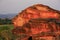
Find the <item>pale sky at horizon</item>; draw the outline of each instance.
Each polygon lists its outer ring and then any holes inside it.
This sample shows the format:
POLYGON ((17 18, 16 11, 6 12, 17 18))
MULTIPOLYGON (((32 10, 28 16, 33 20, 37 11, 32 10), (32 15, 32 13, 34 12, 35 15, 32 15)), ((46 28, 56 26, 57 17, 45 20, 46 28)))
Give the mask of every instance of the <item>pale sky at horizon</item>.
POLYGON ((60 6, 59 3, 60 5, 60 0, 0 0, 0 14, 3 13, 1 14, 13 13, 18 13, 24 9, 34 4, 42 4, 47 5, 57 10, 60 10, 60 6))

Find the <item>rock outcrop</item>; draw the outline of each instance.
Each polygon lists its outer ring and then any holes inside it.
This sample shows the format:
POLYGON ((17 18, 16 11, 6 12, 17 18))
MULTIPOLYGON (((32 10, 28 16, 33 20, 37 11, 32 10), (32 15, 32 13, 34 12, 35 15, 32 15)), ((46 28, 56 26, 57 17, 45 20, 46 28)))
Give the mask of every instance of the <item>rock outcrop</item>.
MULTIPOLYGON (((15 28, 12 30, 12 33, 19 36, 20 34, 20 38, 16 39, 19 40, 28 40, 29 36, 31 39, 33 36, 33 40, 39 40, 34 38, 36 34, 36 36, 39 36, 37 38, 41 37, 50 36, 55 37, 53 36, 60 35, 60 11, 53 9, 48 6, 41 4, 37 4, 32 6, 31 6, 27 8, 14 17, 12 20, 13 23, 15 28), (23 35, 25 36, 22 36, 23 35)), ((48 38, 48 40, 49 40, 49 39, 48 38)), ((53 40, 53 39, 52 38, 52 40, 53 40)))

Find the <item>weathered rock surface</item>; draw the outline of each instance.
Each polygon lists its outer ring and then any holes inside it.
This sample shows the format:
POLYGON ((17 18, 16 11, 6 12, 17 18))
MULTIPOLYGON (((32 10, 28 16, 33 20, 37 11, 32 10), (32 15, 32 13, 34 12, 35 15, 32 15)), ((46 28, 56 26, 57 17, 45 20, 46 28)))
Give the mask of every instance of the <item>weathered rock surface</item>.
MULTIPOLYGON (((49 36, 54 37, 57 35, 60 35, 60 11, 53 9, 45 5, 40 4, 36 4, 36 5, 31 6, 27 8, 21 12, 16 16, 12 19, 12 21, 14 25, 15 28, 12 30, 13 34, 20 36, 21 37, 16 40, 28 40, 28 39, 31 35, 33 38, 33 40, 39 40, 34 38, 35 37, 37 37, 37 38, 41 37, 45 37, 49 36), (36 35, 37 36, 35 36, 35 35, 36 35)), ((48 38, 48 40, 49 40, 49 39, 48 38)), ((52 38, 52 40, 53 40, 53 39, 52 38)))

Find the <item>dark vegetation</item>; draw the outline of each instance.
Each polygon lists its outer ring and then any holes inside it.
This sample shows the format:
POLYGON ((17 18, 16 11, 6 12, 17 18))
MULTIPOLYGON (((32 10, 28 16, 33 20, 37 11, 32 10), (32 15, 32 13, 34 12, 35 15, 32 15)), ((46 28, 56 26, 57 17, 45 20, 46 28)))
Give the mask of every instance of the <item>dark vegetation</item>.
POLYGON ((0 18, 0 25, 11 24, 12 24, 11 19, 5 18, 0 18))
POLYGON ((15 40, 16 36, 15 38, 15 35, 13 35, 12 30, 14 27, 12 24, 11 19, 7 18, 2 19, 4 18, 0 18, 0 40, 15 40))

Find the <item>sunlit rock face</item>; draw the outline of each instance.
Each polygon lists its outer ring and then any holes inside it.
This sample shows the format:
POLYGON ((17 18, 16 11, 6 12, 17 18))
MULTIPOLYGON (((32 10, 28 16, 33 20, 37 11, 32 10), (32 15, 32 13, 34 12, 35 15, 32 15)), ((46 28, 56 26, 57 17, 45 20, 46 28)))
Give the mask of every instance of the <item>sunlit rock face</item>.
POLYGON ((60 11, 53 9, 45 5, 42 4, 36 4, 36 5, 34 5, 27 8, 21 12, 18 15, 13 18, 12 21, 15 28, 12 30, 12 32, 14 35, 20 36, 20 38, 17 38, 16 40, 29 40, 29 37, 30 37, 30 39, 32 39, 32 40, 42 40, 42 38, 46 40, 55 40, 55 38, 57 38, 56 40, 60 40, 58 38, 60 34, 60 11), (50 37, 48 39, 44 37, 50 37), (58 35, 58 36, 57 35, 58 35), (57 37, 56 36, 57 36, 57 37))

